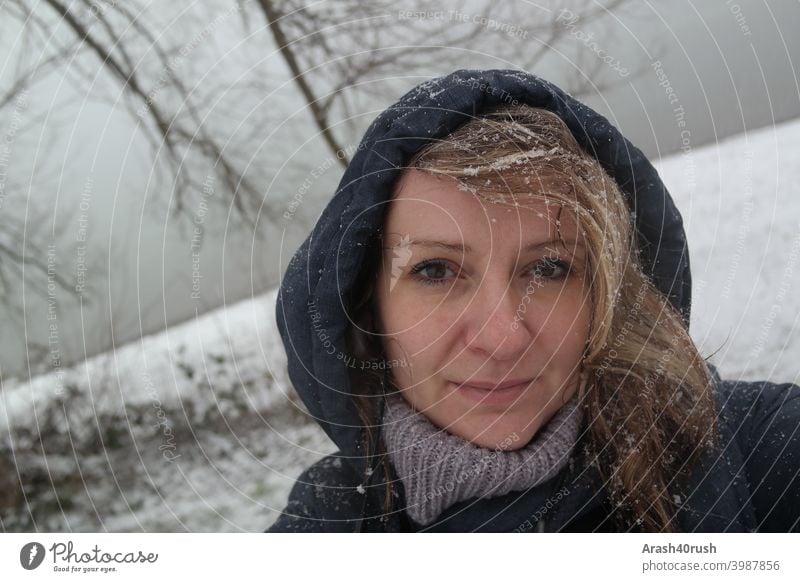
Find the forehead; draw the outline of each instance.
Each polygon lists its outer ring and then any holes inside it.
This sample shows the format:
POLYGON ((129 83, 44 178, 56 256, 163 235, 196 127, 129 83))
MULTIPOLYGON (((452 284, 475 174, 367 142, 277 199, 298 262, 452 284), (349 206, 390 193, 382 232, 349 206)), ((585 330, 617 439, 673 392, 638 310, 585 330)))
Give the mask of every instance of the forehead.
POLYGON ((560 237, 568 241, 579 241, 578 226, 572 211, 553 201, 519 195, 502 203, 495 203, 482 198, 458 185, 454 179, 447 177, 437 177, 415 169, 410 169, 403 173, 397 185, 386 218, 386 230, 389 235, 403 236, 408 235, 428 238, 435 237, 468 241, 474 239, 497 238, 521 244, 535 240, 551 239, 560 237))

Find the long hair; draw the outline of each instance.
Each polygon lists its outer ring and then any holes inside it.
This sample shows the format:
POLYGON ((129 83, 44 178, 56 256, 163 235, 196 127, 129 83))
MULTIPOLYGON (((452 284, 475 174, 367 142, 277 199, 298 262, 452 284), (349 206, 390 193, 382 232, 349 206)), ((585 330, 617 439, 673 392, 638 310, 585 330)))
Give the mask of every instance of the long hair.
MULTIPOLYGON (((524 199, 547 200, 573 213, 588 250, 588 272, 592 310, 589 338, 581 365, 580 399, 586 421, 583 439, 604 480, 618 528, 627 530, 674 532, 676 507, 693 467, 704 451, 718 445, 718 430, 713 377, 689 335, 681 315, 643 272, 631 214, 619 186, 579 144, 561 119, 549 111, 524 105, 498 107, 468 122, 442 140, 429 143, 410 160, 408 167, 457 180, 460 188, 493 203, 524 199)), ((348 334, 348 347, 356 358, 367 361, 380 361, 384 354, 376 330, 375 285, 382 254, 381 232, 377 232, 359 276, 350 311, 354 323, 348 334)), ((376 396, 389 389, 384 371, 351 370, 355 402, 365 426, 365 442, 372 442, 380 422, 376 396)), ((386 484, 384 511, 390 512, 394 496, 389 460, 382 449, 386 484)))

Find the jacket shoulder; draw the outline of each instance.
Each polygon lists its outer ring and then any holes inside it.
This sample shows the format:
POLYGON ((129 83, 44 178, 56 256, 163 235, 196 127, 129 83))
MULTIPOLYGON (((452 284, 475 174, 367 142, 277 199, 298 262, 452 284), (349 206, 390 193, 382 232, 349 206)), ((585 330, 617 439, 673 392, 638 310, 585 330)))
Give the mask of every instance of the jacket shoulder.
POLYGON ((785 532, 800 531, 800 386, 791 383, 755 382, 726 380, 719 383, 719 399, 722 416, 733 434, 741 450, 757 521, 758 531, 785 532))
POLYGON ((337 452, 322 459, 304 471, 297 479, 290 492, 287 504, 278 518, 266 531, 271 533, 282 532, 345 532, 352 531, 356 521, 360 518, 364 496, 357 473, 345 459, 337 452))

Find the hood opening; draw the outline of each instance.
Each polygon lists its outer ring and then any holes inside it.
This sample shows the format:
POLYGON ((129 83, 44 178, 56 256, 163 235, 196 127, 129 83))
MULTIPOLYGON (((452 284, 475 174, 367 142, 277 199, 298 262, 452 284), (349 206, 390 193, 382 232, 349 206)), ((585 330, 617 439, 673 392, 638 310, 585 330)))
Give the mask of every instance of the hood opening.
POLYGON ((277 299, 276 312, 278 327, 287 352, 290 380, 312 416, 338 446, 344 459, 360 474, 368 473, 370 452, 364 443, 363 424, 352 395, 358 392, 348 360, 352 355, 348 338, 353 298, 366 283, 362 268, 368 252, 374 252, 394 183, 412 156, 431 141, 448 135, 472 118, 498 106, 519 103, 546 109, 561 117, 583 150, 590 153, 618 184, 633 215, 644 271, 680 312, 688 328, 691 286, 688 253, 681 217, 650 161, 603 117, 544 80, 525 72, 509 70, 461 70, 420 84, 379 115, 366 132, 337 189, 312 230, 287 267, 277 299))

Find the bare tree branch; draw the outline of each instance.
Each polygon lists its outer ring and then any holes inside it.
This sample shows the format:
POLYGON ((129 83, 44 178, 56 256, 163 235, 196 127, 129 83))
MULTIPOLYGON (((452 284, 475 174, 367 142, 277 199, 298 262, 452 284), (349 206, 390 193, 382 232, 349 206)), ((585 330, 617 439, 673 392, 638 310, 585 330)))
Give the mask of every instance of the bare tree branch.
POLYGON ((315 123, 325 141, 344 167, 349 164, 349 158, 344 154, 344 149, 337 141, 332 132, 325 112, 319 99, 314 93, 293 51, 292 44, 284 32, 280 22, 282 17, 273 4, 272 0, 258 0, 263 10, 269 27, 280 52, 291 72, 295 83, 309 106, 315 123))

